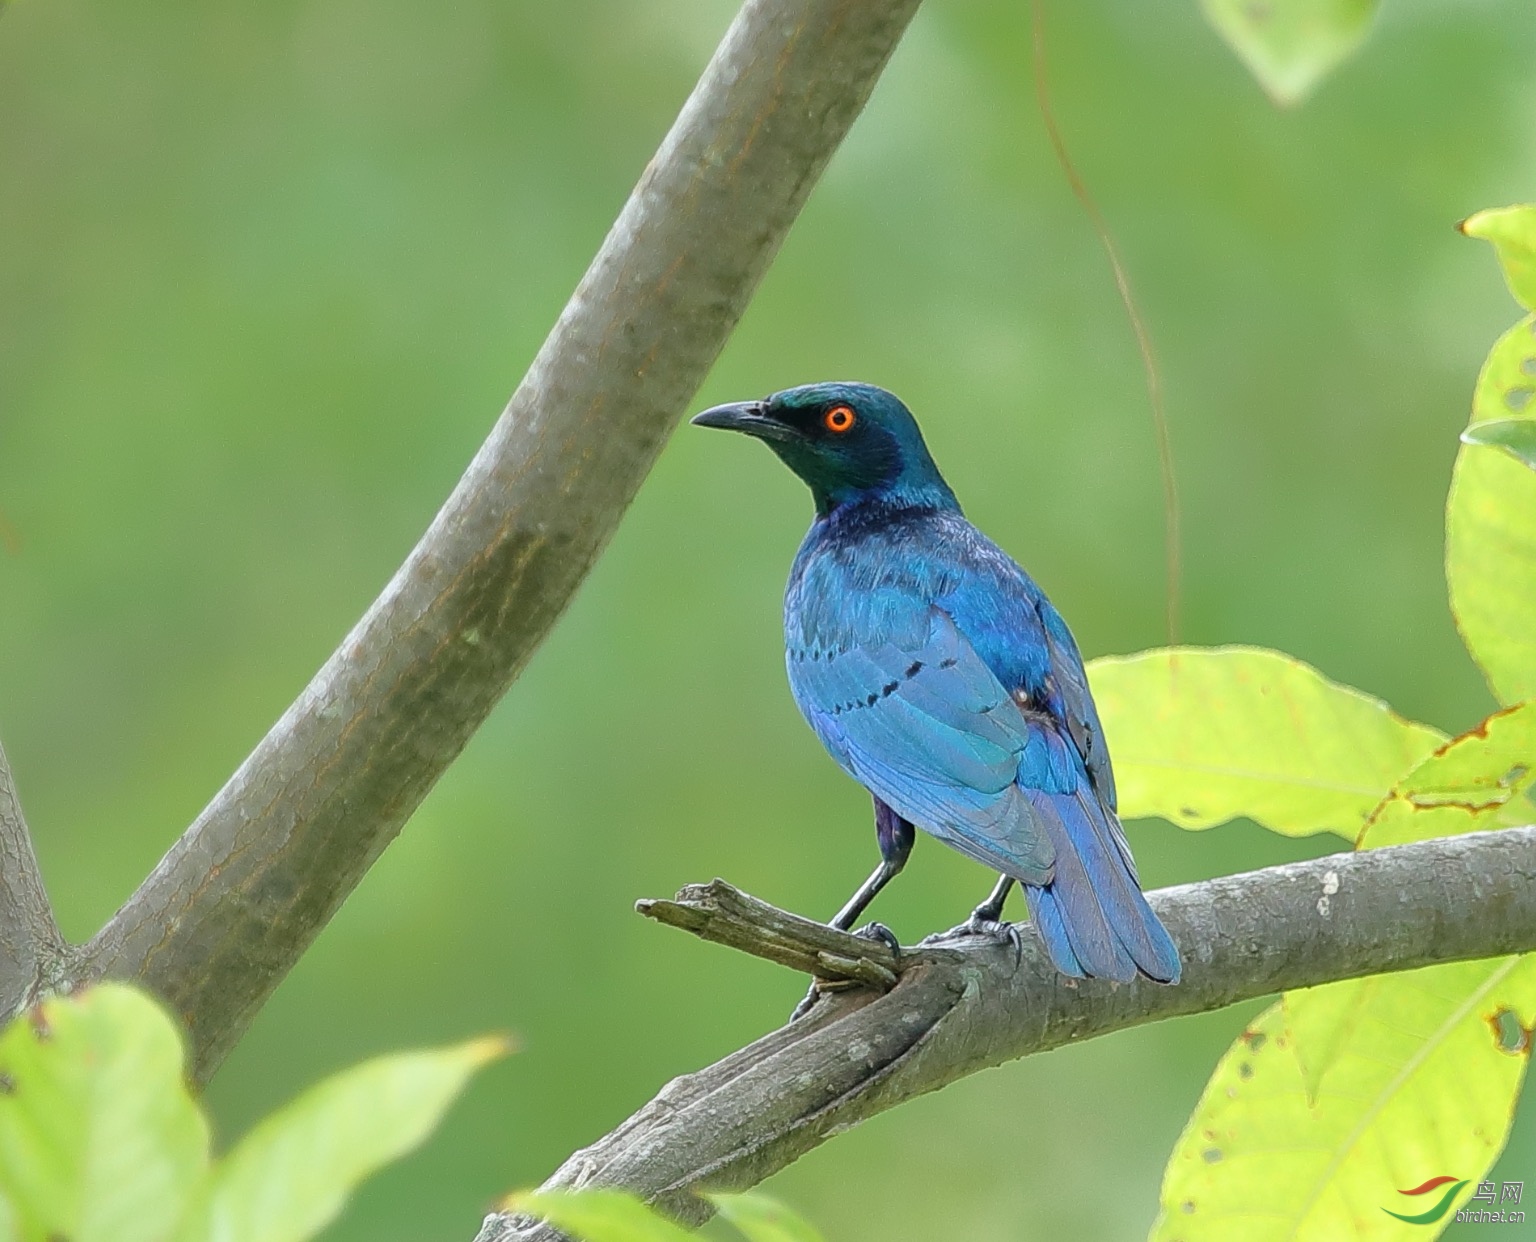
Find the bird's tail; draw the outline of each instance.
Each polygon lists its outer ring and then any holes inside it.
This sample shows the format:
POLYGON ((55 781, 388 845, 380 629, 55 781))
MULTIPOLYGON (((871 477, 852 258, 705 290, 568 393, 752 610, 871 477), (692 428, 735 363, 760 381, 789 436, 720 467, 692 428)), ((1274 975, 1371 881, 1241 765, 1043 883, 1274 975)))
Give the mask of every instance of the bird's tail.
POLYGON ((1177 983, 1182 970, 1177 948, 1142 895, 1129 849, 1114 813, 1101 805, 1091 788, 1083 787, 1068 795, 1025 789, 1055 849, 1054 880, 1046 886, 1023 885, 1030 913, 1055 966, 1064 974, 1130 981, 1140 974, 1160 983, 1177 983))

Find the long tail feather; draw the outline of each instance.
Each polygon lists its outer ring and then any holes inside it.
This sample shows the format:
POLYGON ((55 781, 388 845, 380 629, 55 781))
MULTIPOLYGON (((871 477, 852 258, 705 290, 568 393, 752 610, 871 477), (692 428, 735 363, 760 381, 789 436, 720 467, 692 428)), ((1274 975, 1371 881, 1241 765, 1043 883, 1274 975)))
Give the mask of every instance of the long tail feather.
POLYGON ((1112 815, 1085 785, 1069 795, 1026 790, 1056 852, 1054 880, 1046 886, 1023 885, 1030 911, 1054 964, 1065 974, 1093 976, 1128 981, 1140 974, 1159 982, 1176 983, 1181 974, 1178 950, 1142 895, 1112 815))

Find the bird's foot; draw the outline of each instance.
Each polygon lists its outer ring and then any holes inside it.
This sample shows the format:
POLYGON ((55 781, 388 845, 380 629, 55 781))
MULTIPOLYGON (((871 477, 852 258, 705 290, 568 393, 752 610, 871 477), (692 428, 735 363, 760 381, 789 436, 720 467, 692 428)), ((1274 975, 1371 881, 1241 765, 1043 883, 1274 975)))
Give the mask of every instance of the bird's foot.
POLYGON ((963 937, 978 937, 1012 948, 1016 966, 1021 962, 1023 950, 1022 936, 1018 925, 983 916, 983 911, 977 911, 965 922, 946 931, 929 935, 919 943, 923 945, 937 944, 963 937))
POLYGON ((962 934, 982 937, 1012 948, 1016 967, 1021 962, 1023 951, 1022 935, 1017 924, 994 919, 980 918, 974 916, 955 930, 962 934))
POLYGON ((899 940, 893 932, 884 924, 876 921, 871 922, 856 930, 852 934, 857 937, 884 944, 899 959, 901 955, 901 946, 899 940))
POLYGON ((792 1011, 789 1018, 790 1024, 807 1015, 821 997, 822 993, 817 981, 813 981, 806 994, 798 1003, 792 1011))
MULTIPOLYGON (((863 986, 853 981, 835 981, 818 979, 813 982, 808 991, 792 1012, 789 1020, 793 1022, 808 1013, 822 995, 828 992, 843 990, 849 987, 863 986)), ((901 955, 900 941, 887 926, 879 922, 871 922, 850 933, 856 937, 883 944, 899 959, 901 955)))

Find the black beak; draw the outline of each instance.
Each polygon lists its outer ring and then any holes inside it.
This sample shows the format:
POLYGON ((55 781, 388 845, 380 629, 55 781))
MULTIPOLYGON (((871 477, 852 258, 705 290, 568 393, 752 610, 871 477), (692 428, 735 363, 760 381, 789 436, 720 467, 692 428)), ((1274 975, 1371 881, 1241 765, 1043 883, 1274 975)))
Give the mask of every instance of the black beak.
POLYGON ((741 432, 758 438, 783 440, 792 438, 794 431, 784 423, 766 413, 766 402, 750 401, 720 405, 704 411, 690 420, 693 425, 741 432))

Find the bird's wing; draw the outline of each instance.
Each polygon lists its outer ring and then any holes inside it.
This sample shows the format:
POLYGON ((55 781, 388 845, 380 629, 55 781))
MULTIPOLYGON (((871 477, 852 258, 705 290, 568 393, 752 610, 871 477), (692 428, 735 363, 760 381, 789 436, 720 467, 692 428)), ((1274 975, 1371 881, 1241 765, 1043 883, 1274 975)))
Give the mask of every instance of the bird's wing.
POLYGON ((898 813, 986 865, 1032 883, 1048 883, 1055 853, 1016 782, 1022 766, 1042 774, 1040 780, 1070 790, 1076 781, 1060 730, 1031 723, 945 610, 910 597, 902 603, 902 624, 871 627, 899 637, 860 641, 856 626, 788 651, 789 678, 796 701, 825 746, 846 770, 898 813))
POLYGON ((1112 765, 1095 704, 1091 695, 1082 658, 1074 639, 1064 620, 1050 602, 1042 597, 1037 606, 1045 632, 1050 660, 1051 679, 1059 697, 1059 712, 1080 754, 1097 793, 1110 811, 1117 810, 1117 798, 1112 765))
POLYGON ((1104 818, 1110 836, 1132 879, 1139 884, 1139 873, 1117 813, 1117 794, 1111 761, 1097 710, 1091 695, 1081 655, 1065 621, 1043 595, 1037 607, 1045 630, 1051 661, 1051 683, 1054 687, 1056 702, 1052 704, 1053 711, 1063 719, 1092 783, 1094 792, 1108 813, 1104 818))

